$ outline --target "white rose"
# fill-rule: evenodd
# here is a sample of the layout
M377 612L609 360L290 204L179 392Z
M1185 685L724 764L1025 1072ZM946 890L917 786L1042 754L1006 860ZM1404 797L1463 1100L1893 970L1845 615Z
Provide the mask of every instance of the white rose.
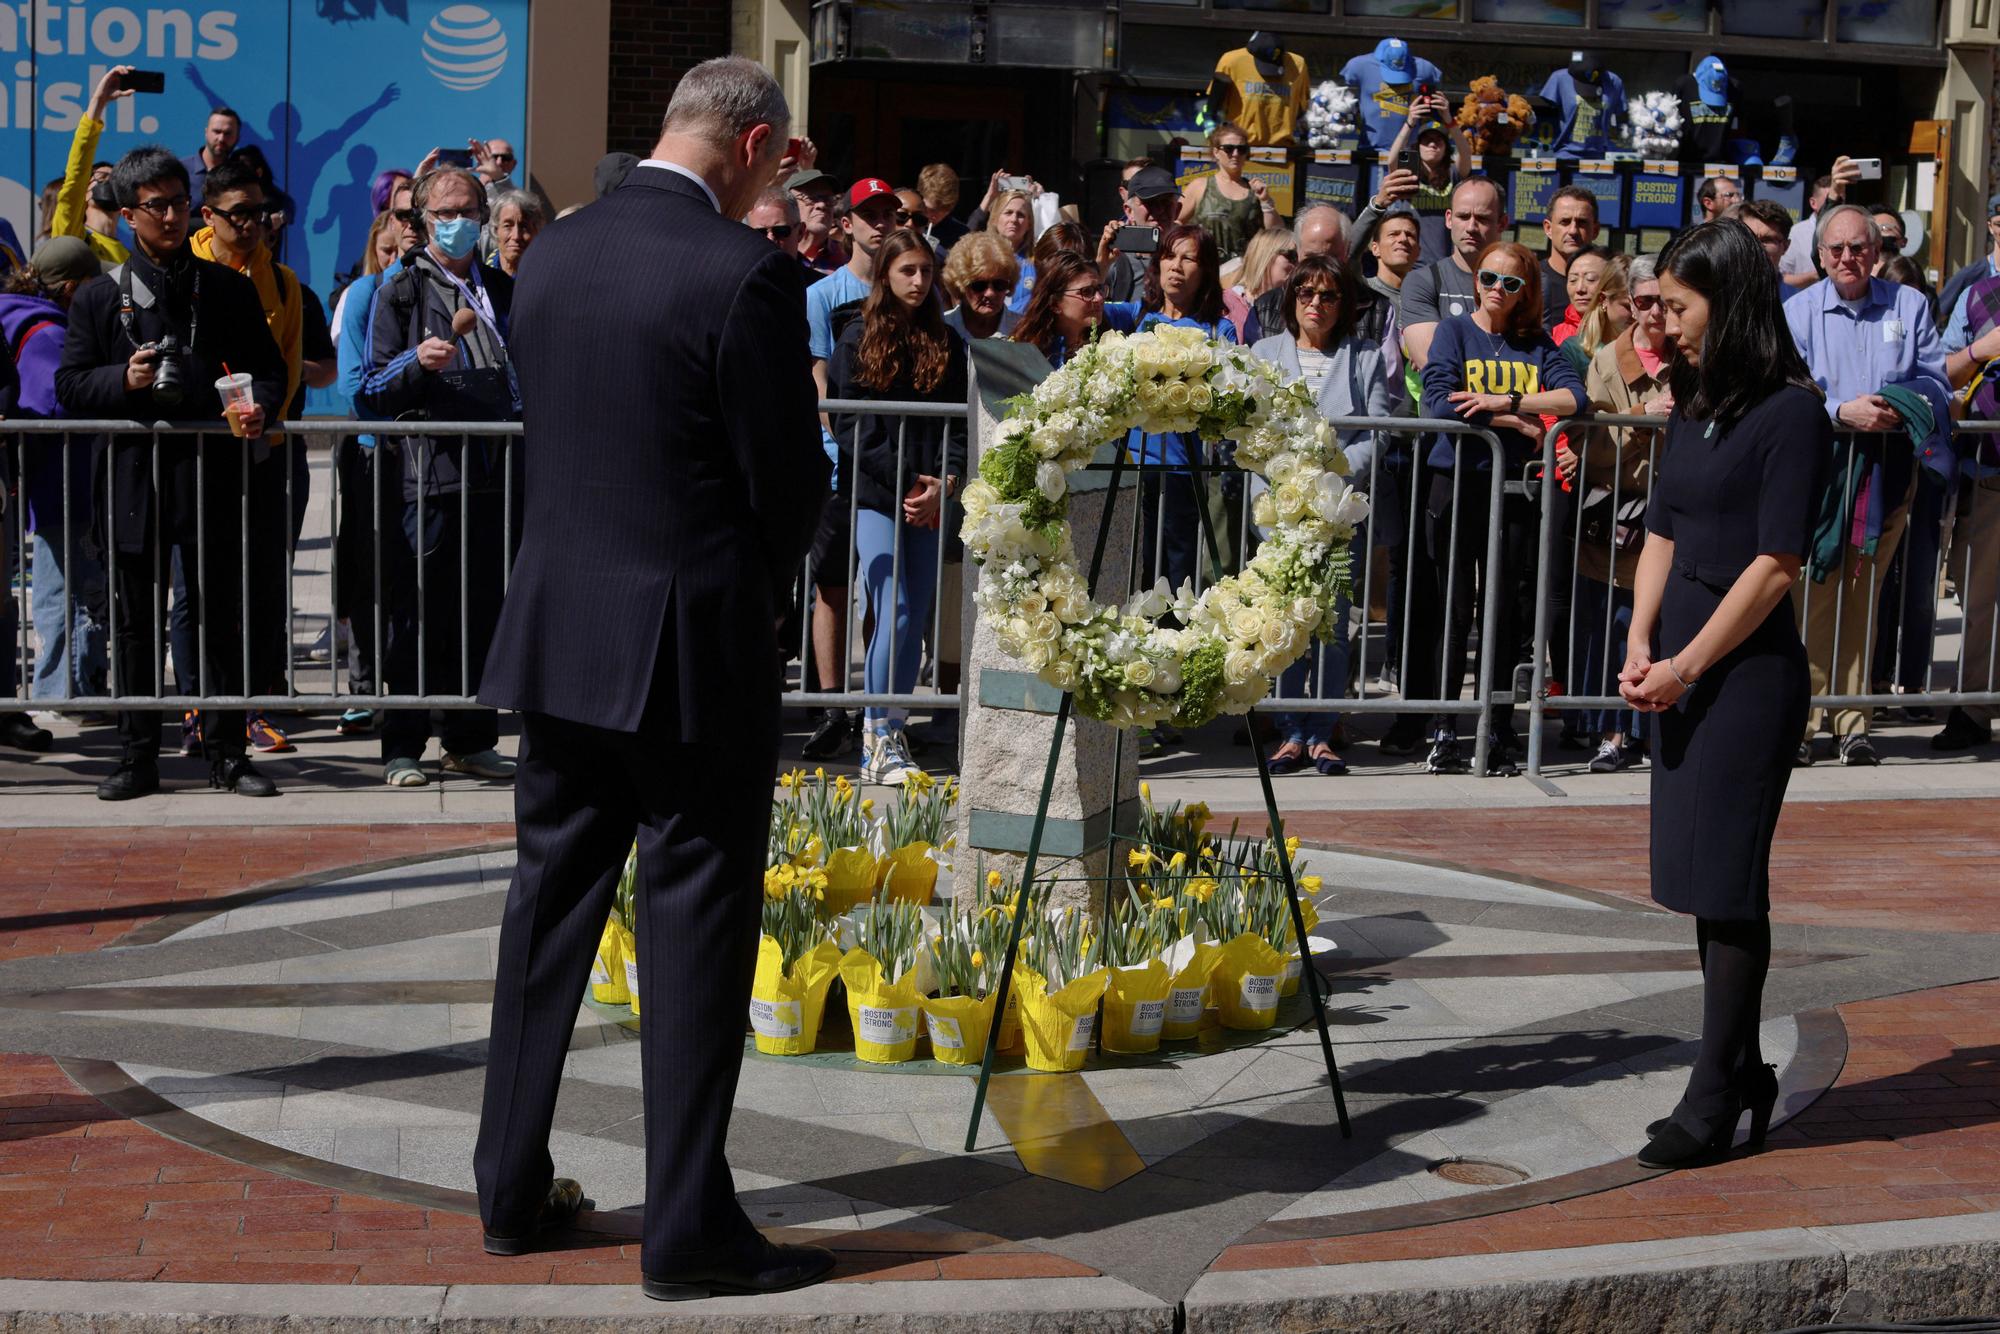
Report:
M1295 521L1306 509L1307 497L1296 484L1288 482L1275 487L1272 492L1273 501L1277 511L1284 521Z
M1152 663L1142 657L1124 666L1123 672L1126 683L1130 686L1143 689L1151 687L1156 679L1156 669Z
M1309 628L1318 624L1322 615L1320 604L1312 598L1301 596L1292 600L1289 613L1290 619L1298 625Z
M1264 467L1263 471L1265 476L1274 487L1292 482L1297 472L1300 460L1296 454L1286 451L1273 456Z
M1059 618L1046 611L1031 614L1026 621L1026 637L1031 641L1045 644L1054 642L1061 633L1062 626Z
M1168 383L1163 391L1162 400L1167 410L1177 415L1186 413L1190 409L1191 395L1189 386L1185 382L1176 381Z
M1272 618L1265 620L1260 628L1258 639L1267 649L1282 649L1289 645L1296 629L1286 620Z
M1073 690L1078 683L1079 675L1075 662L1067 658L1056 658L1041 670L1041 679L1053 687L1064 690Z
M1257 493L1252 502L1252 520L1257 526L1267 528L1275 525L1278 521L1278 514L1276 506L1269 491L1265 490Z
M1190 407L1195 412L1205 414L1213 410L1215 403L1215 394L1206 383L1192 385L1190 392Z
M1262 682L1263 678L1258 668L1259 654L1245 649L1233 649L1224 658L1224 675L1226 683L1231 687L1245 686L1254 681Z
M1238 641L1245 643L1257 643L1265 626L1265 617L1254 607L1243 607L1232 613L1228 618L1228 625L1231 636Z
M1065 495L1067 487L1063 469L1055 462L1045 460L1036 467L1036 486L1045 499L1051 502L1059 501Z

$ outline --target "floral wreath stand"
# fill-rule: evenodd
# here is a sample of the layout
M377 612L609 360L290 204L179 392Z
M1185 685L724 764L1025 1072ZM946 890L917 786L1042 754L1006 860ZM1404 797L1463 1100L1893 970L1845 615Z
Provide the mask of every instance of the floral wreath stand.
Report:
M1066 733L1077 706L1078 690L1064 684L1056 712L1048 754L1027 841L1005 954L999 972L993 1013L1005 1014L1043 842ZM1353 1133L1327 1020L1323 979L1313 963L1307 923L1289 855L1276 858L1301 960L1301 975L1317 1031L1342 1138L1351 1138ZM1064 465L1069 470L1109 471L1109 494L1115 498L1128 470L1137 476L1179 474L1200 476L1239 470L1237 464L1171 464L1133 460L1122 444L1113 450L1111 461L1082 463L1073 459ZM965 1142L966 1152L974 1151L996 1057L1001 1024L992 1024L985 1040ZM1252 746L1271 838L1283 850L1285 834L1264 749L1256 743L1253 730ZM1116 505L1107 502L1099 514L1085 584L1094 590L1103 571ZM1206 505L1197 505L1197 523L1211 568L1220 568L1220 549ZM1113 779L1120 772L1126 727L1115 728ZM1102 907L1107 910L1116 868L1107 867ZM968 499L968 556L976 549L970 533L972 504ZM1254 714L1259 702L1252 700L1232 711ZM1268 684L1259 685L1258 701L1268 693ZM1308 399L1306 409L1317 413Z

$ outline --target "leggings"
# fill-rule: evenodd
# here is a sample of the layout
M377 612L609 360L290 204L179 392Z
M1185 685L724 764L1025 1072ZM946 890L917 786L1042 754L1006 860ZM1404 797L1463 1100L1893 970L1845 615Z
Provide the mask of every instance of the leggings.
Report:
M865 507L858 509L854 537L859 556L861 582L875 611L874 631L869 640L864 663L864 690L873 693L907 694L915 689L919 669L923 631L931 616L937 573L939 530L902 525L900 556L894 551L898 526L893 517ZM864 716L871 722L904 718L908 710L869 706ZM894 617L885 614L894 581Z
M1771 952L1770 919L1762 917L1749 920L1697 919L1697 941L1703 976L1703 1017L1700 1047L1678 1114L1704 1122L1717 1120L1729 1110L1740 1075L1762 1063L1759 1035L1761 1000Z

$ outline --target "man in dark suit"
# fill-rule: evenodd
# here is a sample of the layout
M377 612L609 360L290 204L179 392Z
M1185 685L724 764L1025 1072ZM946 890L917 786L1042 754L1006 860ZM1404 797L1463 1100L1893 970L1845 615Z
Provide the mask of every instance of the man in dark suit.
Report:
M697 66L676 88L656 150L615 192L544 232L522 270L514 299L512 344L529 438L523 543L481 686L482 701L524 713L516 792L519 856L501 933L484 1108L474 1161L489 1252L519 1254L581 1207L580 1186L554 1177L547 1145L564 1058L596 945L635 832L640 880L637 913L648 1175L642 1263L646 1294L665 1299L779 1290L818 1279L833 1263L827 1251L766 1243L736 1201L724 1147L737 1078L762 898L761 877L779 730L777 619L830 485L806 351L803 286L795 261L739 221L780 162L790 118L779 85L752 61L726 57Z

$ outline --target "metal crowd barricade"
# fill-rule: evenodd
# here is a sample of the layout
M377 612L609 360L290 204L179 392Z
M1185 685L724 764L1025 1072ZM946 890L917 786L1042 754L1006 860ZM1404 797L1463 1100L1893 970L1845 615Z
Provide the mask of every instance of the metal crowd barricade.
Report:
M1989 508L2000 504L2000 487L1989 488L1961 472L1952 480L1951 502L1940 517L1935 556L1911 570L1912 532L1907 521L1888 560L1868 558L1867 579L1852 591L1866 602L1859 627L1848 626L1849 579L1834 570L1823 583L1803 575L1794 595L1795 609L1805 636L1814 610L1833 598L1832 634L1812 666L1827 687L1811 697L1815 711L1905 707L2000 706L2000 629L1991 606L1975 608L1972 592L1978 572L1970 543L1953 541L1959 523L1974 531L2000 520ZM1615 525L1608 557L1611 583L1603 597L1602 660L1595 669L1603 681L1583 681L1578 671L1576 606L1588 495L1580 483L1567 500L1557 487L1544 488L1542 559L1537 579L1535 644L1543 647L1533 662L1528 776L1539 781L1543 763L1543 723L1551 709L1618 710L1625 706L1611 685L1624 647L1612 632L1619 608L1615 581L1621 562L1637 562L1638 551L1618 552ZM1920 582L1933 617L1921 652L1925 676L1921 689L1843 691L1837 685L1844 653L1853 654L1856 629L1862 641L1860 669L1872 687L1879 635L1886 631L1878 619L1884 584L1891 575ZM1556 440L1567 433L1580 459L1578 476L1587 475L1593 451L1610 447L1614 456L1608 498L1613 515L1625 497L1616 440L1601 440L1595 428L1618 430L1664 427L1663 416L1583 415L1562 421L1545 434L1543 466L1554 477ZM1842 566L1858 570L1849 524L1855 501L1856 470L1851 466L1857 433L1840 432L1836 449L1836 474L1841 480L1840 537ZM1953 574L1961 613L1952 689L1938 682L1939 588ZM1569 576L1569 621L1554 638L1555 581L1565 570ZM2000 422L1956 422L1950 429L1960 439L2000 435ZM1917 474L1909 502L1883 503L1885 516L1908 503L1912 522L1923 463L1912 461ZM1656 430L1649 444L1648 475L1657 476L1661 438ZM1985 658L1983 678L1968 680L1968 658ZM1972 643L1968 631L1981 619L1986 625L1983 644ZM1550 697L1552 661L1565 688L1559 696ZM1910 629L1900 615L1892 633L1902 637ZM1964 548L1957 566L1949 564L1954 545ZM1557 530L1565 506L1572 522ZM1985 562L2000 561L2000 542ZM1990 591L1993 571L1984 571ZM1566 645L1567 660L1556 659Z
M297 666L294 507L304 485L289 440L274 448L261 467L282 466L282 510L270 532L283 535L284 587L281 609L252 596L254 558L278 559L278 548L253 552L252 443L233 436L224 424L62 419L8 421L0 431L0 448L11 449L25 510L29 450L52 441L59 446L61 543L64 586L61 611L67 654L77 653L74 569L88 541L103 565L107 690L33 699L30 683L30 578L25 514L8 515L18 593L16 642L7 646L19 669L19 696L0 696L0 711L178 711L205 708L321 711L409 708L462 709L481 707L472 695L428 692L431 667L422 620L429 594L425 561L409 558L415 581L409 591L385 587L384 542L403 543L401 466L385 474L383 440L423 438L426 475L441 443L457 442L462 459L474 449L498 450L502 565L490 573L504 591L514 545L514 452L523 430L518 423L327 420L285 421L272 429L304 436L374 436L378 442L369 463L373 628L372 693L341 688L339 561L332 550L342 527L339 477L329 477L328 660L324 690L312 690ZM176 679L201 683L193 693L165 690L165 660L171 640L172 565L158 507L163 448L179 449L183 439L195 442L194 570L188 570L185 543L178 550L197 591L207 589L210 555L209 477L213 468L234 468L237 626L218 631L209 612L214 599L197 595L195 620L182 644L193 662L174 661ZM117 645L120 621L137 610L120 606L119 566L134 559L149 562L157 606L150 613L155 690L139 694L125 688ZM121 498L113 449L137 436L149 441L150 541L145 552L122 552L114 532ZM417 689L393 694L386 686L391 594L413 598ZM284 617L283 692L251 689L259 633L276 636L267 618L277 611ZM214 691L210 648L211 632L237 634L244 689L230 694ZM473 665L468 591L473 577L467 541L458 542L459 681L470 680ZM458 506L461 539L467 531L472 492L462 487L457 493L428 497L420 490L413 504L418 534L425 534L426 509L439 504ZM90 508L80 504L70 459L78 450L92 450Z

